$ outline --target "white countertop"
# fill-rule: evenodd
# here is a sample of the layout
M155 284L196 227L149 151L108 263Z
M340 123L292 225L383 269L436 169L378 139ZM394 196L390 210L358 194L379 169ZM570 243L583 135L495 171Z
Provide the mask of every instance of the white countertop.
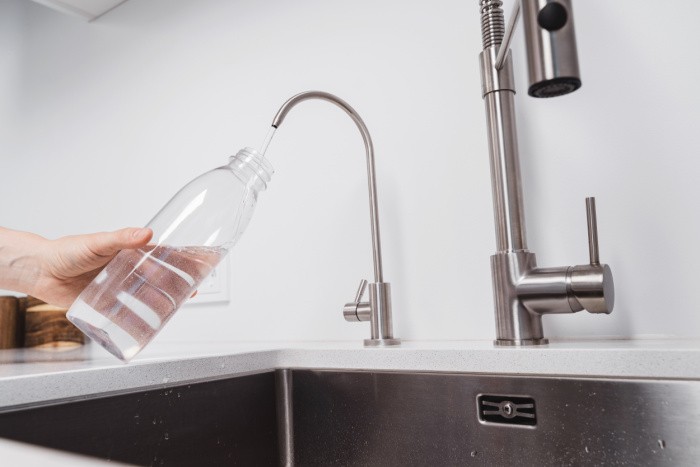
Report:
M128 364L124 364L94 345L63 353L25 349L0 351L0 410L48 402L81 398L95 394L127 392L144 388L160 387L269 371L279 368L478 373L495 374L627 378L700 379L700 340L610 340L554 342L547 346L512 348L495 348L490 341L409 341L396 348L364 348L361 342L302 342L178 344L159 344L147 349Z

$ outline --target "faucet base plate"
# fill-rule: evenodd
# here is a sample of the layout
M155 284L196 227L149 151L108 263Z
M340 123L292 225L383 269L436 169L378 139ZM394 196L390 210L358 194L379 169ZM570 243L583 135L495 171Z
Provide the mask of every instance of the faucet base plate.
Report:
M395 338L388 339L364 339L364 347L381 347L396 346L401 344L401 339Z
M497 339L493 342L495 346L524 346L541 345L545 345L549 344L549 340L546 338L540 338L536 339Z

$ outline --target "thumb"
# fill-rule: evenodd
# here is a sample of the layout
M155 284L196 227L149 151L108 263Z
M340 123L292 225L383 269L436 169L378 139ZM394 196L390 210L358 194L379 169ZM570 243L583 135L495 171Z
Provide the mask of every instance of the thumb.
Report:
M100 256L112 256L122 249L133 249L141 247L147 244L151 239L153 235L152 229L144 228L126 228L111 232L106 232L90 234L85 236L85 246L93 253Z

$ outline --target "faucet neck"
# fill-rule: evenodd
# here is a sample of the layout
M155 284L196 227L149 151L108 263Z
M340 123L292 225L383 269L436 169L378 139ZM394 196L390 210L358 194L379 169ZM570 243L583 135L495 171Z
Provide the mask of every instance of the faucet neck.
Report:
M489 147L496 240L498 252L513 252L527 250L524 207L517 137L514 98L515 90L512 67L512 60L509 53L502 68L498 71L494 65L497 53L496 47L490 47L481 53L480 60L482 75L482 92L485 104Z
M378 208L373 144L368 129L359 115L347 102L332 94L321 91L306 91L293 96L282 105L273 119L271 127L278 128L282 123L291 109L300 103L307 100L316 99L324 100L336 105L346 112L358 127L365 145L368 175L372 242L373 246L373 259L375 282L379 283L383 282L383 273L380 234L378 216Z
M374 269L375 282L369 285L370 295L369 302L363 302L362 298L367 284L366 280L361 281L360 287L353 302L347 303L342 310L346 320L351 321L370 321L371 329L371 338L365 340L365 346L391 346L400 344L400 339L394 338L390 292L390 284L383 282L382 261L378 214L375 170L373 145L368 129L356 111L346 102L334 95L319 91L308 91L295 95L284 103L275 116L272 123L272 128L278 128L284 120L289 111L301 102L312 99L318 99L330 102L344 110L356 124L362 136L365 145L368 177Z

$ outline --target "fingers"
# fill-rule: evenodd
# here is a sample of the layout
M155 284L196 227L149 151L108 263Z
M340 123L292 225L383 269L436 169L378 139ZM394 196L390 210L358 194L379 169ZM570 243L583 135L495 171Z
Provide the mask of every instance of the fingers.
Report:
M91 234L84 236L85 246L93 253L100 256L112 256L122 249L133 249L141 247L145 245L151 240L153 233L149 228L126 228L111 232L107 232Z

